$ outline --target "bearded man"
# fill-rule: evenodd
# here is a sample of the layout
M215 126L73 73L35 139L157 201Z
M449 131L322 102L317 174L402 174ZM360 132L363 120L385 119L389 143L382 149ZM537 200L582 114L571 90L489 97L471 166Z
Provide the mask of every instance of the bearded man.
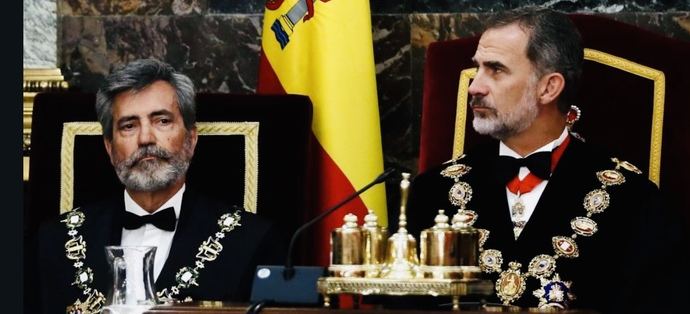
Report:
M681 299L688 291L685 272L665 272L681 266L682 229L673 211L661 206L659 190L645 175L622 157L588 145L569 133L566 115L574 102L583 62L583 49L579 33L567 16L552 10L526 7L497 14L489 23L479 42L473 59L478 69L469 89L474 129L497 140L485 146L476 147L460 158L446 162L419 175L411 185L408 207L408 228L414 235L432 226L439 209L460 214L452 219L474 225L481 233L479 263L485 278L495 281L495 293L488 302L506 306L557 308L578 307L608 313L662 313L681 309Z
M96 111L103 130L105 148L125 191L114 198L76 208L60 217L60 221L42 226L39 235L38 255L40 285L40 313L98 313L104 302L112 280L104 249L108 245L135 246L152 246L156 248L153 272L158 299L247 301L254 271L257 264L274 264L283 260L284 249L273 245L282 242L270 223L235 206L229 206L205 197L185 184L186 174L197 143L196 114L194 86L189 78L177 72L169 65L152 58L133 62L108 76L97 94Z

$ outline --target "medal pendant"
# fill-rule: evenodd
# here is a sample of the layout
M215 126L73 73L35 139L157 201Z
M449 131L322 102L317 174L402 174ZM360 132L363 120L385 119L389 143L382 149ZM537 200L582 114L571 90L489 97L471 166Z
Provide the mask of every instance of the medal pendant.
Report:
M598 231L597 223L591 219L584 217L577 217L572 219L570 223L573 231L577 234L583 236L591 236Z
M478 228L477 230L479 233L479 244L480 250L481 250L488 239L490 234L490 231L485 229Z
M600 171L596 173L597 177L602 184L606 186L620 185L621 184L625 182L625 178L622 173L616 170L603 170L605 171Z
M472 188L468 183L460 181L454 184L449 191L449 200L453 205L460 206L462 210L471 199L472 195Z
M521 263L511 262L509 264L510 269L504 271L500 274L495 287L497 294L504 304L508 305L522 296L526 287L526 276L520 272Z
M555 274L553 278L550 280L543 278L540 279L541 283L540 289L534 291L533 293L539 300L539 309L567 309L571 301L575 299L575 297L570 291L571 282L561 280L558 274Z
M476 221L478 219L478 215L475 211L469 210L459 209L458 212L453 216L452 220L454 227L456 223L464 224L468 226L473 226L473 225Z
M490 249L482 252L479 258L479 263L481 270L487 273L499 272L503 263L502 254L500 251L494 249Z
M458 178L468 173L471 169L472 168L463 164L454 164L447 167L443 170L441 171L441 175L448 178Z
M575 240L569 237L557 236L552 238L552 243L555 253L559 256L569 258L575 258L579 256L579 250Z
M525 207L524 205L519 198L518 199L511 209L511 213L513 217L521 217L524 213Z
M547 277L552 275L552 274L556 268L556 260L551 256L543 254L534 257L530 262L528 268L529 273L533 276L539 278Z
M595 189L586 195L583 201L583 205L588 213L588 217L596 213L601 213L608 207L610 202L610 198L609 193L602 189Z

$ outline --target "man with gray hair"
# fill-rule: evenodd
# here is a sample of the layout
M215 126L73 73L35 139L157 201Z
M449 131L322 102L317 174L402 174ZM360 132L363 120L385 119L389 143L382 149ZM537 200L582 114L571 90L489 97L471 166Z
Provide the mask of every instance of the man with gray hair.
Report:
M677 248L685 247L677 214L662 206L659 190L638 168L603 150L584 143L568 129L568 112L574 103L583 63L583 49L579 33L567 15L548 9L524 7L499 13L489 21L472 58L477 67L476 75L469 87L474 128L478 133L490 136L496 141L476 147L457 159L448 161L417 176L411 186L408 208L408 228L413 234L431 226L439 209L458 209L458 218L477 228L481 233L479 264L484 276L495 283L495 294L488 300L499 306L538 307L542 309L586 308L608 313L666 312L681 308L679 301L688 290L684 280L663 271L683 265Z
M124 187L124 192L114 198L76 208L60 217L60 221L42 226L39 235L39 250L40 305L42 313L98 313L104 304L111 280L103 248L108 245L156 247L153 273L158 299L195 300L222 300L247 301L255 267L259 264L276 264L284 258L283 247L274 247L274 243L282 243L270 223L239 208L206 198L185 184L187 170L193 157L198 137L195 121L195 90L190 79L163 62L151 58L132 62L108 76L97 94L96 112L103 129L104 145L117 175Z

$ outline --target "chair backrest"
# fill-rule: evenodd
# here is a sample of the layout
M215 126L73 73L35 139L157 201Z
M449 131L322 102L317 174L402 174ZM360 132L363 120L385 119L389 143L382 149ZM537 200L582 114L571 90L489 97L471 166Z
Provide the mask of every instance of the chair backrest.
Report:
M690 59L690 43L667 38L633 26L596 16L575 14L570 16L582 34L586 56L578 106L582 109L582 118L575 126L575 130L591 143L608 148L647 172L652 180L659 184L669 204L681 208L690 219L690 198L684 181L690 174L687 162L690 158L690 127L687 122L690 115ZM461 89L468 84L472 74L472 58L480 37L472 37L433 43L427 49L424 82L419 172L447 160L462 150L489 139L476 133L471 126L471 116L466 116L467 92ZM461 71L468 69L461 77ZM466 81L461 84L462 76Z
M199 140L187 177L188 184L210 196L244 208L277 222L289 233L304 220L306 201L306 184L312 107L308 97L295 95L259 95L197 94L197 124ZM35 98L32 131L32 149L30 163L29 204L24 205L28 213L27 232L31 232L43 220L53 218L62 212L123 190L104 149L101 127L97 121L94 107L95 95L75 92L41 93Z

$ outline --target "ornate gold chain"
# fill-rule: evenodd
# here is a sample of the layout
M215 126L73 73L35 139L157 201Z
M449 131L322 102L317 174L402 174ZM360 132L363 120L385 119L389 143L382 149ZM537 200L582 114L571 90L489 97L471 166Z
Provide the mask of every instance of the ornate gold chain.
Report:
M83 261L86 257L86 251L87 245L78 229L86 220L86 215L77 208L66 214L66 218L61 221L66 225L70 238L65 244L66 257L72 262L75 269L75 280L71 285L77 285L86 297L84 301L77 299L74 304L67 307L67 314L91 314L99 313L106 301L105 296L98 290L89 286L93 281L93 272L91 268L84 265ZM200 270L205 267L205 263L214 261L223 249L220 239L224 238L226 234L241 225L239 211L223 214L217 222L220 230L211 236L199 246L194 267L182 267L176 274L176 285L157 292L158 298L167 301L171 301L179 294L180 290L192 286L198 286L197 280Z
M483 246L489 236L489 230L480 229L480 267L484 273L500 273L495 287L497 294L504 304L508 305L521 297L525 290L527 277L530 276L540 280L541 287L532 293L539 299L539 307L547 307L566 308L574 296L570 291L571 282L561 280L560 276L556 271L556 262L559 257L566 258L577 258L579 254L579 249L575 240L580 236L590 237L598 231L597 223L590 218L595 214L602 213L609 206L610 196L607 191L608 187L622 184L626 181L624 175L618 170L622 168L640 175L640 170L630 163L614 158L610 158L616 165L614 169L596 172L596 176L602 186L591 191L584 197L583 206L586 211L586 216L578 216L571 219L570 224L573 233L569 236L552 236L553 255L539 254L530 261L527 272L523 274L521 270L522 265L516 261L511 261L508 265L508 269L503 270L503 257L501 251L494 249L485 250ZM459 206L459 213L471 212L473 218L466 222L471 225L475 222L478 216L475 212L466 209L466 205L471 198L472 192L471 186L464 182L460 181L460 177L468 173L471 168L466 165L456 163L462 156L440 172L442 176L452 178L455 182L449 192L449 201L453 204ZM468 194L471 197L461 197Z

